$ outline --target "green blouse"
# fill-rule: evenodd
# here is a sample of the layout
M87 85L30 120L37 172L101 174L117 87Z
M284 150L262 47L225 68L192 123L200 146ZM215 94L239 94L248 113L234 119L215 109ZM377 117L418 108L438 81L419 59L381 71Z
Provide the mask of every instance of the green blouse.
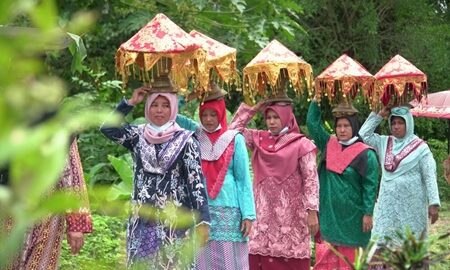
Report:
M355 169L349 166L340 174L327 170L325 164L326 160L320 164L319 169L320 196L319 215L320 232L323 239L328 242L338 245L359 247L366 247L371 236L371 232L363 232L362 220L364 215L372 215L375 203L378 188L379 170L378 162L375 152L371 150L367 150L364 152L367 156L367 170L365 176L360 175ZM314 100L310 105L307 116L307 125L310 136L314 141L324 157L327 144L331 135L327 132L321 124L321 114L319 106Z

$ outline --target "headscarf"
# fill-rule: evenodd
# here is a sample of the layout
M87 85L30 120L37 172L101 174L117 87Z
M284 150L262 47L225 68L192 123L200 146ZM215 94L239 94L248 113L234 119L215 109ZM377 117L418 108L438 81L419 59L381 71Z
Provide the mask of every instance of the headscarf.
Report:
M289 132L274 136L268 130L260 131L253 134L254 149L252 159L252 164L254 171L254 180L256 184L268 177L277 183L280 184L296 170L298 169L298 160L303 156L312 151L316 150L315 145L309 140L304 137L300 132L294 114L290 105L280 105L276 104L267 107L264 112L265 117L269 109L277 113L280 118L282 126L287 127Z
M204 111L208 109L214 110L217 114L219 126L220 128L217 130L213 132L206 132L206 133L208 137L211 141L213 143L227 130L227 126L226 109L225 102L223 98L219 98L221 99L210 100L212 101L207 101L200 105L199 113L200 121Z
M352 130L352 137L350 140L346 141L339 141L340 144L347 146L351 145L356 142L362 142L358 134L360 127L358 119L356 114L352 114L354 115L346 115L338 117L335 117L334 129L335 135L336 133L336 129L338 120L341 119L347 119L349 122L351 126Z
M206 179L208 195L214 200L222 188L227 170L234 153L234 137L233 139L226 147L226 148L217 160L210 160L202 159L202 170ZM214 110L217 114L219 125L219 129L213 132L203 131L203 132L211 142L211 147L225 147L221 144L215 145L214 144L227 130L226 108L224 98L204 102L200 107L199 112L200 120L203 113L206 109ZM205 145L200 142L202 149ZM213 149L208 149L205 151L210 151Z
M267 119L267 115L269 110L274 111L278 116L280 118L282 129L286 129L287 127L287 132L282 132L282 134L274 135L269 132L263 132L261 135L262 138L260 142L260 146L267 151L275 151L274 145L281 139L284 134L295 133L301 134L294 115L292 109L291 105L281 105L275 104L265 108L264 113L264 119Z
M356 114L352 114L354 115L348 115L337 117L335 119L335 134L336 132L336 128L338 120L343 118L348 120L351 126L352 130L352 137L358 136L358 133L360 128L358 119Z
M343 115L335 118L334 132L336 132L337 123L339 119L347 119L349 122L352 129L352 138L346 141L338 140L336 136L331 136L328 142L323 158L322 162L326 160L326 169L335 173L342 174L347 167L350 166L354 168L361 176L365 177L367 173L367 159L366 149L371 148L364 143L358 134L360 128L357 114L352 115Z
M389 117L389 129L392 134L391 126L391 122L393 117L398 117L402 118L405 122L406 128L405 136L402 138L398 138L394 137L393 154L397 154L398 153L406 146L412 141L417 138L418 138L414 133L414 120L412 115L408 107L402 106L400 107L395 107L391 109L391 113Z
M148 122L145 126L144 131L144 136L147 142L153 144L161 144L166 142L170 140L174 136L175 132L182 130L180 126L175 122L178 109L178 100L176 94L170 93L153 93L148 96L146 101L145 108L145 117ZM171 113L168 122L162 126L158 126L151 122L150 117L150 108L152 104L158 96L164 97L169 101Z
M391 128L392 116L400 117L405 120L406 130L404 138L397 138L393 136L386 136L386 140L384 144L386 148L384 148L384 159L386 159L387 151L387 146L389 138L393 138L393 142L392 153L395 155L399 153L413 141L417 139L420 140L414 133L414 120L409 108L404 106L399 107L395 107L391 109L391 113L389 117L389 128ZM399 176L400 176L409 171L415 166L417 166L422 157L430 152L428 145L425 143L423 143L410 153L400 162L398 167L393 171L387 171L384 166L382 166L383 174L383 178L387 181L394 179ZM382 160L383 164L385 163L385 160Z

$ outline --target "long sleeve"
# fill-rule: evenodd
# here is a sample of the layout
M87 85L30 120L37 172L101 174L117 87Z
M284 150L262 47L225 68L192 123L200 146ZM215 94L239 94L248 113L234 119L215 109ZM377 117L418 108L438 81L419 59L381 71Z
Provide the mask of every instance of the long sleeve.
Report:
M183 115L179 114L177 114L176 121L177 124L181 127L188 130L195 131L199 128L199 124L193 120Z
M73 140L70 148L68 162L61 179L60 180L61 189L65 191L73 193L81 203L80 209L68 211L66 215L67 231L70 232L79 232L88 233L92 232L93 227L89 207L88 195L84 180L83 171L76 140Z
M422 180L425 185L428 199L428 205L436 205L440 206L440 202L436 174L436 163L430 150L419 162Z
M100 129L100 130L106 137L115 142L125 147L131 151L139 139L137 132L137 127L130 125L127 123L122 123L120 127L107 126L103 124ZM130 112L131 112L134 107L128 104L124 98L118 105L115 110L115 111L119 113L124 117Z
M235 177L237 188L237 196L243 220L245 219L254 220L256 219L255 205L254 201L254 197L250 175L249 168L249 160L247 150L245 145L245 141L242 135L237 134L235 138L235 146L233 158L233 172Z
M310 104L307 115L307 126L309 134L318 148L323 153L330 136L330 135L325 129L321 123L321 112L319 107L316 101L312 101Z
M236 130L240 131L243 135L246 141L247 146L251 149L254 149L253 133L258 131L257 130L249 129L245 128L249 122L256 113L257 111L253 110L253 108L249 106L244 103L241 103L234 115L233 119L232 119L230 125L229 123L228 129L232 130Z
M186 143L185 150L184 161L185 167L187 174L186 184L188 195L190 198L192 209L199 211L199 219L197 223L210 223L210 217L205 184L206 182L201 168L200 149L199 145L197 140L191 137L189 142Z
M383 119L383 118L374 112L371 112L369 116L364 123L360 129L359 134L365 143L375 149L378 154L382 148L382 144L381 135L375 133L375 130L379 124L380 124Z
M299 163L300 172L303 180L303 186L302 190L304 190L303 198L304 202L304 205L307 210L314 210L319 211L319 185L317 169L316 162L316 154L314 150L301 157L298 161Z
M363 180L363 210L365 215L373 215L373 212L377 194L378 190L379 180L379 169L377 157L375 152L371 150L367 150L367 169L365 178Z

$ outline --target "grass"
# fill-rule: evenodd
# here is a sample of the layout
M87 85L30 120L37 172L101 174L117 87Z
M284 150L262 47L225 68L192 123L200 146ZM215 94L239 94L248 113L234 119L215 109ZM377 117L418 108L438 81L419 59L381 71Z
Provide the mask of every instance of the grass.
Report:
M442 203L439 213L439 218L437 222L430 227L430 238L440 236L450 232L450 202ZM444 252L449 253L450 251L450 237L439 240L435 242L431 245L430 250L432 252L440 253ZM450 255L447 255L446 259L442 262L438 264L434 265L429 268L432 270L446 270L450 269Z
M60 269L65 270L98 269L118 269L124 267L125 259L125 220L118 218L97 215L93 215L95 230L93 234L87 236L84 248L78 256L72 256L69 251L65 239L64 241L62 254L60 262ZM439 216L439 220L434 224L430 228L429 238L432 239L450 232L450 202L446 202L441 205ZM450 253L450 237L433 242L430 248L430 252L441 254L446 252ZM450 269L450 254L446 258L442 263L430 266L430 270L446 270Z

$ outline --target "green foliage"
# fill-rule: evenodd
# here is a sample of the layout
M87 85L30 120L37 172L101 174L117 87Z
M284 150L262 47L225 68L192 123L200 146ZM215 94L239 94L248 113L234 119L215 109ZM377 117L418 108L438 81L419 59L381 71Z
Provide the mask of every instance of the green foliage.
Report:
M126 219L122 218L93 214L93 220L94 232L85 236L85 243L80 253L76 256L72 255L69 247L66 241L63 241L62 251L60 259L60 269L74 270L85 269L94 269L98 270L109 269L124 269L126 264L125 243Z
M87 57L86 49L84 45L83 41L80 36L74 34L68 33L68 34L73 41L69 46L69 49L73 57L71 69L72 73L73 73L77 72L81 74L83 65L82 64L83 60Z
M450 185L446 181L444 177L443 161L448 158L448 154L447 143L445 142L433 139L429 139L427 142L433 154L433 156L436 162L437 170L437 179L439 191L441 202L444 202L450 200Z
M450 24L448 18L448 6L437 1L409 0L391 1L387 0L377 1L360 1L346 0L342 1L322 0L303 0L298 3L303 7L304 15L300 17L299 22L305 29L308 34L305 38L300 38L302 56L312 65L316 73L320 72L340 55L346 53L360 62L374 75L393 55L400 54L411 62L428 75L428 81L432 92L448 89L450 83L450 79L447 75L450 70Z
M133 184L133 179L132 160L130 154L126 154L118 158L110 155L109 154L108 158L117 173L120 177L121 181L111 186L110 191L108 198L110 200L130 200L131 196Z
M427 240L424 233L417 239L408 227L405 232L397 232L397 236L400 241L400 246L392 246L388 243L392 240L387 238L388 244L380 246L382 251L379 257L388 265L398 270L419 269L423 269L432 264L438 264L449 254L448 250L443 250L437 254L429 252L430 246L431 243L442 240L450 236L450 233L449 233Z
M55 25L58 14L53 1L22 1L17 5L11 5L12 1L1 1L5 8L0 10L0 21L16 19L18 13L35 28L19 29L14 27L9 35L6 30L0 33L0 48L3 52L0 56L0 64L2 68L0 75L0 121L2 125L0 132L0 166L9 168L10 172L9 186L0 186L0 209L0 220L3 225L4 219L11 218L14 222L13 230L6 235L4 230L0 230L0 269L11 259L21 243L26 229L32 224L53 213L60 213L80 206L71 194L49 193L58 179L66 160L70 135L81 131L86 128L99 125L109 114L84 102L82 97L65 98L66 92L62 80L44 73L42 60L39 56L45 51L53 49L65 36ZM114 123L108 119L108 123Z

